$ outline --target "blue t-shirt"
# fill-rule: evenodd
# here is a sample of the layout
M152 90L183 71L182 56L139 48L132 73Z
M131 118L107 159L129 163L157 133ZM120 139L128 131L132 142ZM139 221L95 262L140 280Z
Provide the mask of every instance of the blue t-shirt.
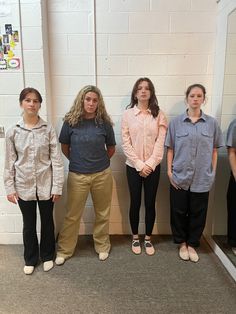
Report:
M73 172L84 173L94 173L99 172L104 170L110 166L110 160L107 153L106 146L114 146L116 145L114 133L113 128L110 124L106 123L98 123L93 119L85 119L76 126L71 127L68 122L64 122L60 134L59 138L59 142L63 144L67 144L70 146L69 165L69 171Z

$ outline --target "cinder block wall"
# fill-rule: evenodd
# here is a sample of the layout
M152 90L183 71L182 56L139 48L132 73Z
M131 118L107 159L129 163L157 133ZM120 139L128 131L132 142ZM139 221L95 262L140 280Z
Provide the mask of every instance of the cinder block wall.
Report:
M110 226L110 233L130 233L128 218L129 199L125 174L125 159L120 146L120 122L122 113L129 102L130 95L134 82L141 76L148 76L154 82L160 106L170 119L185 110L184 93L188 85L197 82L204 84L208 92L208 101L204 109L206 113L211 113L213 106L211 100L214 57L214 48L216 32L217 2L213 0L108 0L95 1L49 0L45 11L44 1L9 1L14 9L20 7L22 20L20 25L19 11L12 9L11 16L0 18L0 24L13 23L22 27L22 48L24 67L17 71L0 73L0 102L9 104L9 110L0 108L0 123L6 128L20 117L17 99L20 90L25 86L32 85L42 92L45 100L42 114L52 121L59 133L64 114L68 111L78 91L86 84L97 84L104 96L107 108L114 121L117 144L117 151L112 160L112 167L114 178L114 185ZM1 182L0 189L0 243L20 243L22 224L19 209L6 201L5 193ZM154 233L170 233L169 216L168 183L165 162L163 162L161 179L157 199L157 220ZM94 217L91 199L89 198L79 233L91 233ZM66 186L65 193L55 210L55 220L59 231L65 210ZM140 232L144 231L144 215L142 207ZM4 154L1 153L0 163L3 167ZM4 141L0 138L0 146ZM65 166L67 171L67 160Z

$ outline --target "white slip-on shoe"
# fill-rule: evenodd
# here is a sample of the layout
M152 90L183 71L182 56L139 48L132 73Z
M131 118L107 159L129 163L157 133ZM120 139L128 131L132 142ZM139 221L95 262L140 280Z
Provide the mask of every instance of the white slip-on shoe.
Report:
M64 264L65 262L65 258L60 256L57 256L55 260L55 264L59 266Z
M104 261L108 258L109 254L108 252L100 252L99 255L99 260Z
M193 263L197 263L199 261L199 257L196 251L194 250L189 249L191 250L189 250L188 248L189 257L190 261L195 262Z
M32 274L34 270L34 266L24 266L24 269L23 270L26 275L31 275Z
M189 260L190 256L189 257L189 252L186 246L183 246L179 248L179 256L182 260L187 261Z
M54 265L52 260L48 260L50 261L45 261L43 264L43 270L46 272L52 269Z

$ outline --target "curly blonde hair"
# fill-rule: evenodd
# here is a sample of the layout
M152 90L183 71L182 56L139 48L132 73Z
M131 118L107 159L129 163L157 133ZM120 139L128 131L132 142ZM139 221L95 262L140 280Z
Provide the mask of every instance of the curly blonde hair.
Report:
M84 107L84 103L85 95L89 92L93 92L97 94L98 98L98 104L95 117L95 122L100 123L107 122L108 124L113 125L113 123L111 119L106 110L104 101L100 89L95 86L91 85L87 85L81 89L76 97L70 110L64 117L64 121L68 122L70 126L74 126L79 124L84 118L85 114Z

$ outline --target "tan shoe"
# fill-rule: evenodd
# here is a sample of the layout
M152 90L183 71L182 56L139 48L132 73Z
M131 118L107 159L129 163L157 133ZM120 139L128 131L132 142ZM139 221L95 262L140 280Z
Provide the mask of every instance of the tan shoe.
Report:
M187 261L189 260L190 256L189 257L189 252L186 246L181 246L179 249L179 256L182 260Z

